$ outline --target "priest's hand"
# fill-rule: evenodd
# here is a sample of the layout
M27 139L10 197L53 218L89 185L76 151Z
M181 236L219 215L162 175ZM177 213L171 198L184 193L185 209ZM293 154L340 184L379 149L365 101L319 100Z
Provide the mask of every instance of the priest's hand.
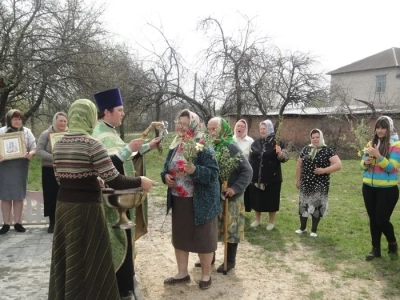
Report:
M128 145L132 152L138 152L143 144L144 143L144 139L138 138L139 139L134 139L130 141Z
M154 149L158 147L161 141L162 140L158 137L157 137L153 139L149 142L150 149Z

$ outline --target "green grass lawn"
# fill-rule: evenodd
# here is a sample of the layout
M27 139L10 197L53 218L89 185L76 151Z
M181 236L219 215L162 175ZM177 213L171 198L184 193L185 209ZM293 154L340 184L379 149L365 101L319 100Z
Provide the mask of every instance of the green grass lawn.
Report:
M298 191L295 186L295 170L296 162L294 157L283 165L283 181L281 196L281 207L276 219L276 229L266 232L267 214L263 214L264 220L263 225L255 229L249 226L254 220L254 213L246 213L246 219L245 236L249 243L265 248L265 261L272 265L278 263L271 258L276 253L289 253L301 245L308 255L312 253L313 261L318 263L328 271L339 271L344 278L352 277L384 282L384 295L391 299L400 294L400 260L391 260L387 253L387 244L384 237L382 237L382 250L383 258L370 262L365 262L364 257L371 249L368 220L361 193L362 174L360 169L358 160L350 160L342 161L343 169L331 175L331 183L329 195L329 214L320 221L317 238L310 238L308 234L298 235L293 232L299 227L298 210ZM164 150L161 156L156 150L146 154L146 160L147 176L157 182L151 192L151 196L166 197L166 187L161 183L160 174L172 135L170 135L163 145ZM41 190L40 160L34 157L31 164L29 180L29 190ZM400 209L397 205L391 219L398 237L400 241ZM166 201L156 201L160 205L164 205ZM309 220L308 233L311 225L311 220Z

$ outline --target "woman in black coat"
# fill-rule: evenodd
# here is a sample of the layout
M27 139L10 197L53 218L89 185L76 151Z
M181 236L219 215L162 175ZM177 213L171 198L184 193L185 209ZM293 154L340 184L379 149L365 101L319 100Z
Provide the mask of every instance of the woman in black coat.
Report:
M279 211L280 199L280 195L282 179L281 163L288 161L289 155L281 142L277 143L275 137L274 126L270 120L264 120L259 126L261 137L255 140L252 145L249 160L253 170L252 182L250 186L250 206L255 212L256 220L250 225L255 228L261 224L261 212L269 212L269 217L268 224L266 230L272 230L275 226L275 220L276 212Z

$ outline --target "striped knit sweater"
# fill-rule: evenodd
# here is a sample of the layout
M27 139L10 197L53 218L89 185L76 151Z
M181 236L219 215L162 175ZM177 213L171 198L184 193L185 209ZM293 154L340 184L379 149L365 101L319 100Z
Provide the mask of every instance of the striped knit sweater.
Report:
M108 155L107 151L99 141L93 138L82 135L70 135L66 134L60 141L55 144L53 152L54 160L55 174L58 181L63 178L74 179L86 178L94 176L99 176L106 182L115 179L119 174Z
M396 142L389 146L389 154L388 159L384 157L374 160L371 167L369 168L364 164L365 154L363 156L360 164L362 169L365 170L363 176L363 183L373 187L386 188L396 186L398 183L398 170L400 163L400 142Z

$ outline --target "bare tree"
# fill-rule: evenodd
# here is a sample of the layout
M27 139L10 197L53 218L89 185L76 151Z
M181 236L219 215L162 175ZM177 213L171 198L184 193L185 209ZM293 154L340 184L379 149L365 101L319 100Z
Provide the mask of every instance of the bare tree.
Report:
M7 108L26 106L25 116L28 118L35 114L42 105L44 114L53 104L56 108L63 99L71 99L76 92L79 85L86 81L86 74L76 73L76 66L85 63L86 59L98 51L97 46L104 36L105 32L98 20L103 8L91 7L85 7L81 1L73 0L62 2L55 0L46 1L38 0L11 0L0 2L0 38L1 42L0 51L1 77L6 78L7 83L0 90L0 121Z
M259 48L269 39L266 37L259 38L255 36L255 29L251 20L247 16L243 16L246 22L245 28L239 31L239 37L227 36L222 25L217 19L210 17L204 19L199 23L198 28L203 30L207 33L215 29L216 33L212 37L210 41L210 45L204 53L203 60L209 68L209 73L214 75L224 89L225 96L225 102L222 106L221 115L236 107L236 114L238 119L241 118L243 105L244 105L243 96L245 90L243 86L244 82L244 78L249 65L248 61L252 59L259 53Z
M276 102L276 108L279 109L279 117L281 117L287 105L291 103L296 104L300 103L306 106L319 106L321 101L326 103L328 91L326 81L322 72L316 71L318 63L309 53L303 53L298 51L294 52L288 51L283 54L278 48L275 55L275 60L273 68L272 77L268 79L270 80L269 86L272 92L276 93L277 97Z

